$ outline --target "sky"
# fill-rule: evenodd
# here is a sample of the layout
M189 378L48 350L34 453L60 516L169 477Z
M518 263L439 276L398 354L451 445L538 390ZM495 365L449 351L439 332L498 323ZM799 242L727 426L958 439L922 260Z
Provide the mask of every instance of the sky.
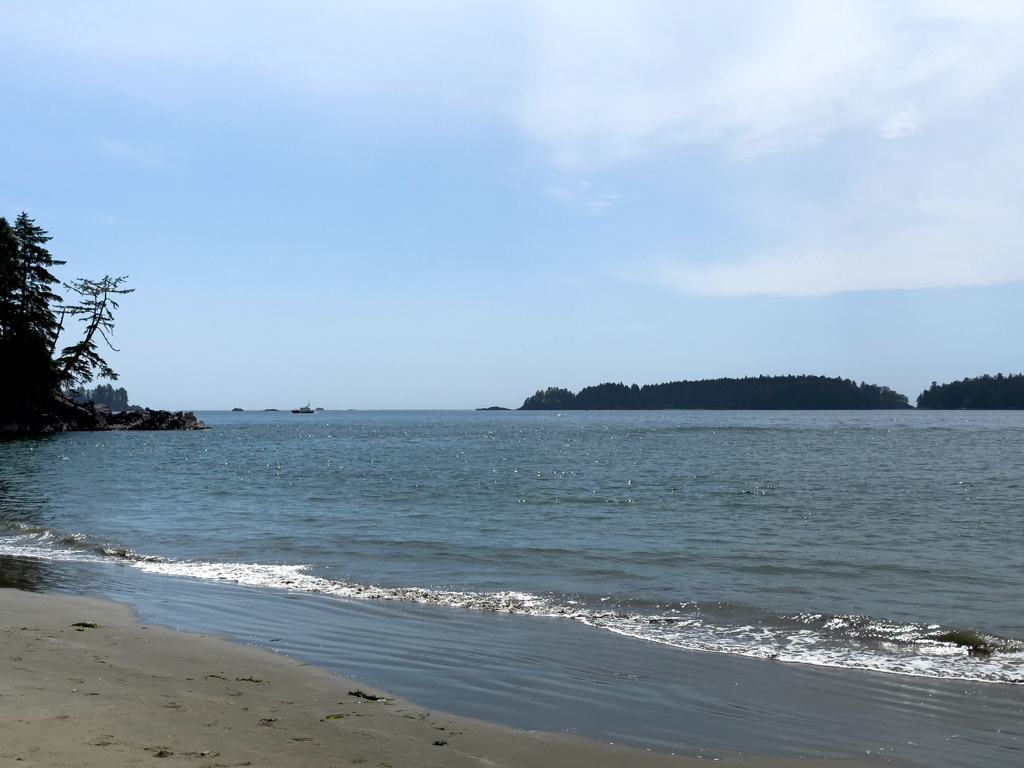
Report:
M134 403L161 408L426 408L516 407L538 388L794 373L839 376L890 386L913 399L932 382L1024 368L1024 2L732 2L534 2L108 1L1 0L0 46L0 215L12 218L24 210L49 232L60 279L127 275L135 292L122 300L108 358Z

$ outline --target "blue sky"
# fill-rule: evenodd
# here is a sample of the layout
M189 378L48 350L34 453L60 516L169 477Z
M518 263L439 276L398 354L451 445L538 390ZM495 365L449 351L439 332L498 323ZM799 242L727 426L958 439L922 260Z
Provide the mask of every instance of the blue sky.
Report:
M166 408L292 407L309 401L330 408L459 408L518 404L539 387L789 373L838 375L892 386L912 398L932 381L1024 369L1024 50L1024 5L998 2L558 2L59 2L6 0L0 34L0 216L26 211L51 232L62 278L128 275L136 293L124 298L110 360L135 402Z

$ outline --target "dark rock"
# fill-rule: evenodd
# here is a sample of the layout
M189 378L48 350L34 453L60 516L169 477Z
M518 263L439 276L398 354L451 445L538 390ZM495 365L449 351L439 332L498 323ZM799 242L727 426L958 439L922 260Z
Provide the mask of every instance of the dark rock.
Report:
M67 394L57 393L50 401L25 413L20 414L18 418L0 426L0 434L46 434L65 431L163 430L208 429L207 425L197 419L192 412L169 412L144 408L133 411L126 411L114 414L106 405L97 405L91 402L79 403Z

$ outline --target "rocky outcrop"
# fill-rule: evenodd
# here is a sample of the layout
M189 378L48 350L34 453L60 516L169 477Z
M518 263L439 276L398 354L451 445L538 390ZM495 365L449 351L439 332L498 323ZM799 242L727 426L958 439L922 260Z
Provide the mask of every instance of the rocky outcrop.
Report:
M0 434L44 434L66 431L158 430L208 429L204 422L197 420L192 412L173 412L144 408L139 410L114 413L105 405L97 405L91 402L77 403L69 396L59 392L50 402L21 415L15 420L0 424Z

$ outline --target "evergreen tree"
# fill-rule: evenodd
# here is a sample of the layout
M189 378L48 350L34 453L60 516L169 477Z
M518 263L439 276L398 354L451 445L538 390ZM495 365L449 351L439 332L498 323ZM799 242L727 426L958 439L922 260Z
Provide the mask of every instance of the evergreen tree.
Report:
M98 281L80 279L63 286L81 297L79 303L61 307L59 319L53 310L64 302L50 287L59 282L50 270L65 263L52 257L45 245L52 238L25 213L21 213L12 225L0 216L0 419L32 423L37 415L53 405L58 386L90 382L95 373L112 380L118 377L98 352L100 338L109 346L113 325L113 310L119 307L115 297L132 291L121 287L126 278L105 277ZM65 318L78 316L86 325L84 339L63 350L59 358L53 359L54 350ZM127 396L122 388L124 403L127 408Z
M66 306L66 315L78 316L86 325L85 335L81 341L64 349L56 362L61 382L89 383L97 371L102 378L115 380L119 377L99 354L99 347L96 341L97 334L111 350L117 351L110 341L109 334L113 333L113 310L120 307L114 296L131 293L135 290L119 288L128 277L113 278L106 276L98 281L79 279L65 286L82 297L80 304Z
M51 308L51 304L62 302L62 298L50 291L50 286L60 281L48 271L52 268L66 263L55 259L43 245L52 238L23 211L16 220L13 231L18 250L16 278L20 294L18 311L25 334L44 339L52 349L59 324Z
M59 281L48 270L65 262L53 258L44 246L51 238L23 212L17 218L13 227L4 219L0 218L0 358L4 363L4 375L0 381L0 408L7 410L22 410L50 392L58 383L58 375L50 357L60 325L50 307L62 300L49 288Z
M16 309L17 305L16 277L18 262L18 246L12 229L5 218L0 217L0 349L6 350L13 333L13 327L17 313Z

